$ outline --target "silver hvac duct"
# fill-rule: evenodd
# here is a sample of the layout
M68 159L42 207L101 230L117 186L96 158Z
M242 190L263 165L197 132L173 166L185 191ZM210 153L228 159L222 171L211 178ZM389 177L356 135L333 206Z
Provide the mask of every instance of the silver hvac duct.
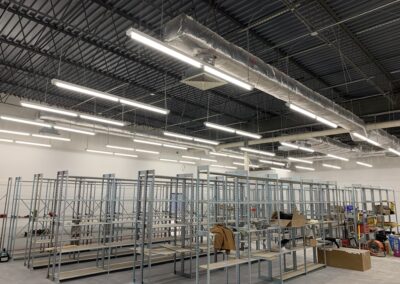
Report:
M351 112L342 107L270 65L243 49L229 42L211 30L196 21L187 15L180 15L168 22L165 27L165 31L164 42L193 57L210 59L211 57L215 67L225 72L250 83L256 88L283 101L296 105L337 124L350 132L357 131L365 135L366 130L364 121ZM400 145L400 141L396 138L383 131L376 131L367 134L374 135L382 145Z

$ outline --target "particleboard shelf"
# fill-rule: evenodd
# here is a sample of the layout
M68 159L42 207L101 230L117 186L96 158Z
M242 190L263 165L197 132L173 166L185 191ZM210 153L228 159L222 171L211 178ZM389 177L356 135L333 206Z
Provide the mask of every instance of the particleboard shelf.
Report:
M228 260L215 263L210 263L207 267L207 264L198 266L200 267L200 268L208 270L215 270L224 268L238 265L254 261L256 259L230 259L232 260Z

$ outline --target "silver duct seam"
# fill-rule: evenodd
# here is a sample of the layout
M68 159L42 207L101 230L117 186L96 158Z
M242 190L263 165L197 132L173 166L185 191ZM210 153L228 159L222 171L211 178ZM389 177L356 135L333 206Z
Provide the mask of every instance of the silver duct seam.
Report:
M250 83L256 88L283 101L294 104L313 113L337 124L350 132L355 131L366 134L366 130L364 121L354 114L282 72L243 49L229 42L211 30L186 15L180 15L168 22L165 27L165 33L164 40L168 45L172 46L188 55L199 58L212 56L214 59L214 66L219 69L225 72ZM379 136L380 143L383 145L400 145L400 141L396 138L388 134L383 136L384 131L377 131L372 134Z

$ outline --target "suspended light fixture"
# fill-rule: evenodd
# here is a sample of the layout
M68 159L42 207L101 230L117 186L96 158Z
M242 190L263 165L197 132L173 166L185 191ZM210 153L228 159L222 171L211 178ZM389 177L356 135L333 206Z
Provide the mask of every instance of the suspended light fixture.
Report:
M270 164L280 166L284 166L287 164L283 163L269 160L266 160L260 159L259 162L267 164Z
M197 164L195 162L189 161L180 160L179 163L188 164Z
M231 83L244 89L247 90L251 91L253 88L253 86L247 83L243 82L243 81L225 73L213 67L206 65L204 65L203 68L204 71L212 75L230 83Z
M197 68L201 68L202 64L198 61L178 51L173 48L168 46L162 42L141 32L133 28L129 28L126 33L130 38L151 48L161 52L177 59L181 61Z
M100 98L106 100L117 102L119 101L119 98L115 96L109 94L105 92L100 91L82 86L68 82L56 79L52 79L51 82L54 85L60 88L66 89L71 91L76 92L94 97Z
M64 131L87 135L94 136L95 134L94 132L82 130L73 128L58 126L54 126L55 129Z
M315 171L315 169L314 168L299 166L295 166L295 168L305 170L311 171Z
M138 157L137 155L129 154L124 153L114 152L115 157L116 156L129 157L134 158L138 158Z
M260 139L263 137L260 135L256 134L240 130L239 130L229 127L213 123L208 122L204 122L204 125L207 127L219 130L230 133L234 133L241 136L244 136L256 139Z
M373 167L373 165L366 163L357 161L356 163L359 165L367 167L371 167L369 168Z
M245 147L240 147L240 150L246 152L257 154L269 156L275 156L275 153L264 151L259 150L251 148Z
M2 129L0 129L0 133L10 134L14 135L25 136L30 136L30 133L24 132L14 131Z
M324 167L336 169L340 169L338 170L343 169L339 166L337 166L329 164L323 163L322 166Z
M6 139L0 138L0 142L12 143L15 142L11 139Z
M316 152L313 149L301 146L298 146L298 145L286 142L280 142L281 145L291 148L300 150L311 153Z
M107 119L94 116L84 115L80 114L79 117L86 120L89 120L98 122L108 124L119 126L125 126L125 123L123 122Z
M151 145L155 146L159 146L163 145L161 143L144 140L138 139L133 139L134 142L138 143Z
M182 139L190 141L194 141L207 144L214 145L219 145L219 142L195 137L181 134L167 131L165 131L164 130L163 135L176 138Z
M282 168L270 167L270 169L277 171L291 172L291 170L289 169Z
M167 115L169 112L169 110L157 107L147 104L132 100L118 97L107 93L75 84L56 79L52 79L51 82L55 86L75 92L110 101L114 102L118 102L124 105L127 105L154 112L157 113Z
M189 136L176 133L165 131L162 133L166 136L173 137L186 140L192 141L193 139L193 137Z
M31 103L29 102L22 101L20 102L21 106L28 108L54 113L68 116L73 117L77 117L78 115L77 113L70 111L60 109L51 107L38 104Z
M328 126L333 128L337 128L338 126L338 125L324 118L318 116L310 112L295 105L291 104L289 104L289 108L306 116L316 120Z
M400 152L392 148L388 148L388 152L389 151L399 156L400 156Z
M221 144L217 141L214 141L205 139L199 138L194 137L193 140L197 142L208 144L213 145L218 145Z
M20 144L32 146L46 147L49 148L52 146L49 144L35 143L31 142L16 140L15 143Z
M210 165L210 167L222 168L229 169L236 169L238 168L233 166L229 166L215 165Z
M189 148L185 147L171 144L162 144L163 147L182 150L186 150Z
M358 138L375 146L380 147L381 147L381 144L371 139L356 132L351 133Z
M44 127L49 128L53 127L52 126L51 124L38 122L26 119L22 119L8 116L0 116L1 119L3 120L10 121L18 123L26 124L31 125Z
M132 106L137 108L146 110L157 113L165 115L169 114L170 111L166 109L161 108L147 104L136 101L125 99L120 99L119 102L124 105L127 105Z
M331 154L327 154L327 157L329 157L340 160L348 162L349 160L349 159L335 155Z
M113 152L103 151L91 149L86 149L86 152L93 153L102 154L109 155L113 155Z
M301 159L298 158L288 157L288 160L296 162L299 162L309 164L313 164L313 161Z
M237 162L233 162L234 165L245 166L245 164L243 163ZM249 167L252 168L258 168L261 166L255 165L253 165L249 164Z
M159 160L161 161L170 162L176 162L174 163L179 162L177 160L169 159L160 158Z
M142 149L135 149L136 152L146 153L149 154L153 154L158 155L161 153L157 151L153 151Z

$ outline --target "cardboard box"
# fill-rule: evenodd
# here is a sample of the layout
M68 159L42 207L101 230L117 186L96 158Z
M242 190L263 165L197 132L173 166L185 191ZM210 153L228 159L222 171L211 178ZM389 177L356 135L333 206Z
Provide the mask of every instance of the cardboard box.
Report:
M277 214L279 213L275 212L274 212L271 223L271 225L277 225L281 227L303 227L306 223L306 219L303 215L302 216L296 208L293 212L291 220L287 219L279 219L278 221Z
M322 264L324 263L328 266L353 270L361 271L365 271L371 269L371 263L370 252L367 250L363 250L348 248L318 248L318 262ZM326 264L325 261L325 255L326 257Z
M394 213L393 211L391 211L390 207L386 205L374 205L374 212L377 214L385 215L389 215L393 212Z
M318 243L318 241L316 239L312 238L306 238L305 241L305 245L308 246L313 247L317 247Z

